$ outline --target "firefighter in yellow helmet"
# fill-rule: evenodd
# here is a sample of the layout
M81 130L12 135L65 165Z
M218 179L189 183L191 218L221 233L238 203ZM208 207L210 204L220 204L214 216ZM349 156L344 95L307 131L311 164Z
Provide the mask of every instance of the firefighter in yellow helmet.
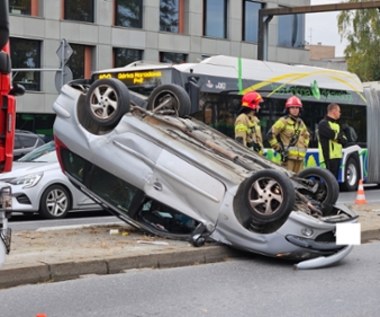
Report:
M293 172L298 173L304 168L304 161L309 143L310 135L306 126L302 119L300 117L300 113L303 106L301 101L297 96L293 96L288 98L285 105L286 115L278 119L273 125L268 133L268 141L272 148L281 154L282 160L282 165Z
M259 117L258 119L256 115L260 108L260 103L262 103L263 99L259 93L253 91L245 94L242 98L242 103L240 111L238 116L235 121L235 140L247 147L252 149L261 155L263 154L263 143Z

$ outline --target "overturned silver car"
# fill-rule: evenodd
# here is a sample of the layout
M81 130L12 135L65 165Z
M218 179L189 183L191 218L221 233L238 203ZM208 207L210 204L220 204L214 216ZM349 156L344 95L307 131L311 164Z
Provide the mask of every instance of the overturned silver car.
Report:
M84 80L74 81L64 86L53 107L57 115L54 128L58 156L64 172L75 185L114 214L131 225L149 233L169 238L188 239L196 246L200 246L209 239L240 249L269 256L297 260L296 268L322 267L338 262L352 250L351 245L336 245L336 223L353 223L358 221L355 213L343 207L336 207L339 190L337 182L333 175L325 169L309 168L296 175L269 161L201 122L186 116L190 110L190 101L188 95L181 87L174 85L163 85L156 88L147 99L127 90L126 86L116 79L101 79L91 83Z

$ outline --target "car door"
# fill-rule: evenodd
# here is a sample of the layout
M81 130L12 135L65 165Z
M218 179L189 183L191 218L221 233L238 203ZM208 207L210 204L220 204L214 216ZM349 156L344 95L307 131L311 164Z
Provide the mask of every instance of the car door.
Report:
M161 202L178 210L192 218L202 222L206 221L212 225L216 224L219 213L220 207L223 201L225 193L225 187L223 183L197 166L192 164L176 154L163 148L157 160L151 179L147 181L144 190L147 195Z

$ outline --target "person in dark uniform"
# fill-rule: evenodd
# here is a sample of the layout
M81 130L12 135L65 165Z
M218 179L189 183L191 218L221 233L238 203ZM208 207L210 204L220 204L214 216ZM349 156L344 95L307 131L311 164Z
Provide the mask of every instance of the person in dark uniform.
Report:
M338 178L339 174L339 170L340 164L343 154L343 146L347 143L347 139L338 121L339 121L341 114L341 110L339 105L335 103L330 103L327 108L327 114L324 119L321 120L318 125L319 154L320 166L324 163L327 169L329 170Z

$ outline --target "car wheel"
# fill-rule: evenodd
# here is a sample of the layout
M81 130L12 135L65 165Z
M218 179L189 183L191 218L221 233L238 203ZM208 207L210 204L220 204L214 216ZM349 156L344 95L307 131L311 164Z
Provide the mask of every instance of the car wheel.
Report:
M71 208L71 196L68 190L64 186L56 184L58 185L52 185L45 190L41 197L40 206L40 217L48 219L58 219L66 217L67 213Z
M159 114L174 115L183 117L189 115L191 111L191 104L190 97L184 89L178 85L171 84L167 84L156 87L152 92L148 99L147 109Z
M130 107L130 98L128 88L119 80L113 78L109 79L101 79L94 82L90 87L87 93L85 109L89 117L93 122L102 127L111 128L115 127L119 122L123 115L129 111Z
M344 182L342 185L342 189L346 191L355 191L358 187L360 176L360 169L358 159L355 157L351 156L347 161L346 165L345 166L344 178Z
M311 189L301 193L311 199L319 202L326 207L331 206L336 203L339 195L339 185L335 177L329 170L321 168L315 167L311 167L303 170L297 175L300 178L305 180L304 185Z
M289 178L284 174L275 170L265 169L255 173L252 176L242 183L235 198L234 203L235 214L244 227L251 231L267 233L273 232L279 228L286 220L291 211L294 206L295 200L295 193L294 188Z

